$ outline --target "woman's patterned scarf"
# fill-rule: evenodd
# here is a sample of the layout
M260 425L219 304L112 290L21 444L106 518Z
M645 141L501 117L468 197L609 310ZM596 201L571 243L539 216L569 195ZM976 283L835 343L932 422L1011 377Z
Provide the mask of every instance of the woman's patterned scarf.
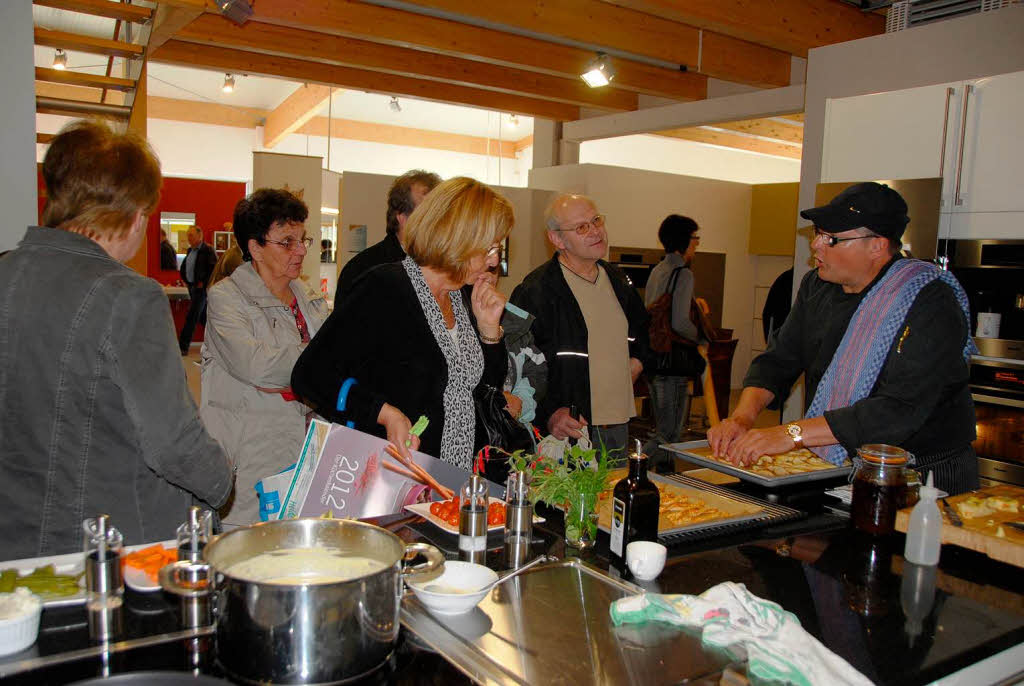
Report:
M447 364L448 378L443 395L444 419L440 457L445 462L467 470L471 469L475 436L475 410L473 392L482 377L484 366L483 353L474 327L470 320L460 291L451 291L449 295L453 308L458 334L458 347L454 344L438 304L425 281L421 269L411 257L405 257L402 264L412 284L422 310L435 339L443 354Z
M805 416L809 418L822 416L825 411L849 406L869 395L874 386L897 336L903 329L907 313L922 288L938 278L952 288L966 319L970 323L969 305L965 292L953 275L932 264L914 259L898 259L863 298L846 329L843 338L818 386ZM841 464L847 456L847 450L840 443L810 449L820 457L834 464ZM968 334L963 351L965 360L978 351L972 337Z

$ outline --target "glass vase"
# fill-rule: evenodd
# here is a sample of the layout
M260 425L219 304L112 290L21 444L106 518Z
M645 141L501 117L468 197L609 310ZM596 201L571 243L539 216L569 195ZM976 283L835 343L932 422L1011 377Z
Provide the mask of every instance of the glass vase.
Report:
M565 516L565 541L567 546L581 550L589 549L595 545L597 533L598 514L596 510L597 498L598 493L577 493L569 501L569 506Z

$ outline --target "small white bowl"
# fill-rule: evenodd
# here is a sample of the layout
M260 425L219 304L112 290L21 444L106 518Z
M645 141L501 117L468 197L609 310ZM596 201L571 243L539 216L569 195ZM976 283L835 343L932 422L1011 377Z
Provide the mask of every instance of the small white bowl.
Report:
M430 581L408 582L408 585L423 605L436 614L449 615L459 615L470 611L478 605L488 592L484 588L498 579L497 573L483 565L460 561L446 561L443 573Z
M19 652L31 646L37 639L42 608L42 604L36 596L31 596L35 601L35 607L27 613L14 618L0 619L0 656L5 656Z

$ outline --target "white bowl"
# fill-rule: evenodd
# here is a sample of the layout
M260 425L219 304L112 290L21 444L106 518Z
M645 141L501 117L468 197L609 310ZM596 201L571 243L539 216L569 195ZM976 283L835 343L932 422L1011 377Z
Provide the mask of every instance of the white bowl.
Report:
M8 655L22 651L32 645L36 640L38 633L42 604L36 596L31 596L35 601L35 607L27 613L14 618L0 619L0 656Z
M443 573L430 581L408 582L408 585L423 605L436 614L449 615L456 615L468 612L475 608L486 595L486 590L480 590L498 579L497 573L483 565L460 561L446 561Z

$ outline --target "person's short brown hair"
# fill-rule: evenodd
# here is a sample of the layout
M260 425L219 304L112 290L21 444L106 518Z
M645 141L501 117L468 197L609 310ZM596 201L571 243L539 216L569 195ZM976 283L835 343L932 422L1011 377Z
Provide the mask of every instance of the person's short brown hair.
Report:
M96 120L81 120L67 124L51 142L43 160L42 171L47 193L47 203L42 216L42 225L82 233L92 238L122 238L132 228L136 214L140 211L147 215L155 209L159 200L162 181L159 160L149 143L136 133L117 133L106 123Z
M499 243L508 235L514 225L514 211L511 202L488 186L468 177L456 177L443 182L431 191L413 212L406 223L403 239L407 253L421 266L437 269L459 282L464 278L468 261L474 256L487 252L494 244Z
M396 178L389 189L387 199L386 230L387 234L396 234L399 230L398 214L404 214L408 217L415 208L412 192L412 186L418 184L424 186L429 192L442 182L440 176L434 173L418 169L413 169Z

